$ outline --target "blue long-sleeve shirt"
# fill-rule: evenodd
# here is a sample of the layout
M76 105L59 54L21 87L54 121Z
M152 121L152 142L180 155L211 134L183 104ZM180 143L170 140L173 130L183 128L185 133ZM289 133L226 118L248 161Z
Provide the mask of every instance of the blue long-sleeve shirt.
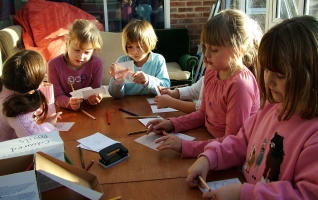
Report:
M155 87L159 86L166 87L170 87L170 81L164 57L160 54L150 52L148 59L142 66L140 70L135 64L134 67L135 72L142 70L144 73L148 75L148 84L145 86L139 84L133 83L125 83L121 85L116 85L114 78L111 78L109 84L108 91L111 96L115 98L121 98L126 95L140 95L153 94L157 94L155 88ZM119 57L116 62L119 63L128 61L132 59L127 55Z

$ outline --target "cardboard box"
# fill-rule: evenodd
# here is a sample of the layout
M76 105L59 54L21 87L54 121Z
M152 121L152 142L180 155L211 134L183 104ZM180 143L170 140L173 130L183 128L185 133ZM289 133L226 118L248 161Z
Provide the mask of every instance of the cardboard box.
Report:
M57 187L64 186L90 199L99 199L103 194L102 188L97 177L90 173L79 168L75 167L42 152L38 152L33 155L27 155L0 160L0 199L4 199L8 198L13 199L27 199L36 200L41 199L40 193L49 190L54 189ZM33 161L35 164L35 170L25 171Z
M64 161L64 143L60 136L58 131L53 131L40 134L24 137L19 138L2 142L0 142L0 160L6 158L15 157L25 155L31 155L38 151L41 151L54 157Z

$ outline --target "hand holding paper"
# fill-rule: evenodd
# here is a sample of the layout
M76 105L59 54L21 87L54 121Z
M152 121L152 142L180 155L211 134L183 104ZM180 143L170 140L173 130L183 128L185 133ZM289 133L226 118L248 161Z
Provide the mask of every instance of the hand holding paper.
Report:
M134 65L133 60L129 61L128 61L120 63L114 63L111 67L110 75L112 75L115 79L117 81L124 80L124 82L131 82L133 81L133 77L132 76L134 73Z

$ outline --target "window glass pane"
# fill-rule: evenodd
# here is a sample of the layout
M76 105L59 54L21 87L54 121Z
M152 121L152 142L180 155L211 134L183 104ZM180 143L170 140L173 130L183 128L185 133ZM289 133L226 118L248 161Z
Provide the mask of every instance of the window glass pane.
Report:
M311 15L318 17L318 0L308 0L307 2L306 0L306 4L309 6L305 6L308 8L308 12L307 10L306 14Z
M297 4L298 4L297 0L277 0L277 4L276 17L285 20L283 19L288 19L293 17L294 16L298 15L298 8Z

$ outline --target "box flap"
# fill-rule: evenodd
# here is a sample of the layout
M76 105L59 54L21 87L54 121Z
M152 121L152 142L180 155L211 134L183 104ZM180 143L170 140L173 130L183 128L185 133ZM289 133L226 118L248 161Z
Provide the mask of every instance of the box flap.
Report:
M102 189L96 176L90 173L78 168L61 161L57 159L42 152L37 152L35 155L35 168L37 172L57 182L62 185L63 185L88 198L93 199L99 199L103 194ZM38 182L39 186L42 183Z
M55 130L55 131L48 132L31 136L18 138L16 139L10 140L3 142L0 143L1 148L0 155L0 159L25 155L33 154L38 151L41 150L41 151L53 156L64 161L64 145L63 141L59 135L59 132Z

